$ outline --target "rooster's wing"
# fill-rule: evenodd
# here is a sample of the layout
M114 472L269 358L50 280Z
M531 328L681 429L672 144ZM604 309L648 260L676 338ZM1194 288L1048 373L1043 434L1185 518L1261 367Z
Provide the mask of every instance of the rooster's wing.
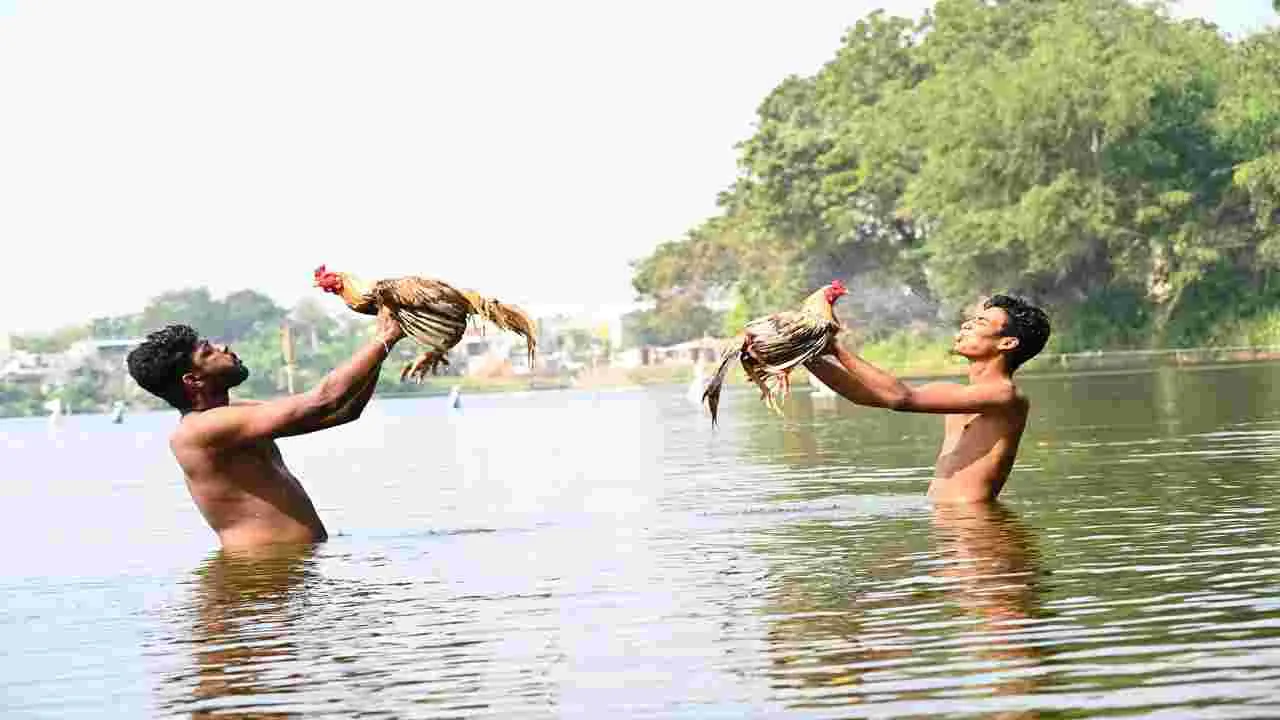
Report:
M765 367L766 372L776 373L786 371L819 355L826 347L830 338L838 329L836 324L808 313L795 311L785 311L752 321L744 327L748 340L743 350Z
M394 317L408 335L428 349L443 355L460 341L466 329L468 316L472 307L462 292L445 282L423 277L411 276L379 281L373 289L380 303L390 308Z

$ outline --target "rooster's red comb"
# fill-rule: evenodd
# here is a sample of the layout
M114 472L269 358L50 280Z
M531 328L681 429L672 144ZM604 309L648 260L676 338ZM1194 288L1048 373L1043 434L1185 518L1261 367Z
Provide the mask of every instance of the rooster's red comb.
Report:
M835 279L831 281L830 285L832 289L843 293L847 293L847 289L843 283L839 279Z
M317 280L327 273L326 267L323 263L322 265L315 269L314 275Z

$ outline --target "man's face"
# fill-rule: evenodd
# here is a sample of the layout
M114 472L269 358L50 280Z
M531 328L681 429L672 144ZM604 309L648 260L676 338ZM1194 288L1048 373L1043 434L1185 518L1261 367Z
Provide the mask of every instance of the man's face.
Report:
M983 359L997 356L1002 352L1016 347L1017 338L1002 336L1009 320L1007 313L1001 308L979 306L961 325L954 339L953 352L970 359Z
M197 345L192 354L192 374L215 389L228 389L241 383L249 376L249 371L227 345L215 345L203 338Z

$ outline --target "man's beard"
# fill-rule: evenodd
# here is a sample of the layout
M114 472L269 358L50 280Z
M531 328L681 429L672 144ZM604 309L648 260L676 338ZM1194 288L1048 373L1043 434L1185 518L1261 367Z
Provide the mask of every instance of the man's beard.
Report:
M249 377L250 373L249 369L243 364L237 363L236 365L220 375L219 379L224 388L229 389L234 387L242 383Z

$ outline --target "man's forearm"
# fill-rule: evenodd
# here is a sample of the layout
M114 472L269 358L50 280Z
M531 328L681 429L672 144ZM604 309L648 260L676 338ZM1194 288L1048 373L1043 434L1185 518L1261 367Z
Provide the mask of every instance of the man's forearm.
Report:
M314 390L323 402L335 408L342 408L352 402L365 390L372 392L372 385L376 385L376 375L383 361L389 352L389 345L379 336L372 340L355 352L349 361L331 371ZM365 383L373 375L373 382Z
M308 423L306 427L307 432L334 427L350 422L358 418L369 401L376 387L381 365L378 365L365 380L357 394L335 411L323 417Z
M381 370L381 363L379 363L366 378L363 385L354 397L340 409L334 420L338 423L347 422L359 417L374 393Z
M833 353L824 354L806 363L806 367L825 384L854 403L876 407L895 409L900 408L909 396L911 390L894 376L878 368L846 350L837 343L833 343Z

